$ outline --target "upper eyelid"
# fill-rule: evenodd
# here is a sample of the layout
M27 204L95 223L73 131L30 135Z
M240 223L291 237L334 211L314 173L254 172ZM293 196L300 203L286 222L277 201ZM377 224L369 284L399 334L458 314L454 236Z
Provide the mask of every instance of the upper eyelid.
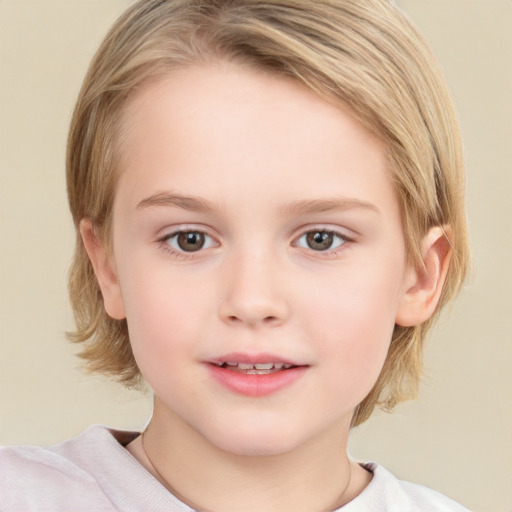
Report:
M350 233L354 233L353 231L339 227L332 227L332 225L311 225L313 226L302 227L299 233L294 236L291 243L293 247L297 248L299 250L306 251L307 254L313 254L318 258L323 258L333 257L347 250L356 240L357 234L346 234L346 231L350 231ZM304 236L312 232L317 232L330 233L340 238L343 242L339 245L333 248L330 248L323 251L315 251L314 249L304 248L299 245L299 240Z
M319 224L310 224L301 226L293 229L293 236L297 236L308 232L315 231L330 232L339 234L345 236L354 236L358 233L354 230L349 228L318 223ZM169 226L158 230L158 232L162 234L161 236L171 236L178 233L185 232L199 232L207 234L214 237L212 231L217 231L213 228L207 225L182 224L175 226Z
M195 232L210 236L210 237L214 239L218 238L211 233L211 229L207 227L199 227L187 224L174 227L169 227L159 230L159 234L157 234L158 240L163 240L168 239L181 233L193 233Z
M353 239L337 231L320 229L313 229L305 231L298 236L294 238L294 245L297 245L300 240L309 233L325 233L334 235L334 237L337 237L344 242L340 245L344 245L349 242L353 242ZM324 251L317 251L326 254L330 252L330 251L334 251L338 249L338 247L332 249L328 249Z
M319 232L332 233L339 236L348 241L353 241L358 234L354 230L337 226L336 227L328 224L320 224L316 225L310 225L301 227L292 238L295 240L307 233L318 231Z
M161 234L157 234L155 240L159 245L164 245L172 250L177 253L182 253L182 251L178 249L173 248L169 242L171 240L177 236L182 233L199 233L209 238L213 241L213 245L220 246L219 238L211 234L210 230L188 225L173 228L169 227L162 230L160 230ZM184 250L182 254L188 254ZM201 249L196 252L200 252L204 249ZM190 254L194 254L192 251Z
M215 238L205 231L194 229L196 230L180 230L172 232L166 235L164 235L159 239L163 241L171 239L183 233L198 233L207 236L212 239L215 240Z
M352 229L326 224L316 224L304 225L295 229L290 237L292 242L297 240L302 236L310 232L316 231L336 234L347 241L353 241L359 234ZM180 233L195 232L201 233L215 240L218 244L222 243L222 237L213 233L215 230L209 226L199 226L191 224L184 224L173 227L169 227L159 230L161 234L157 234L157 241L163 241L172 238Z
M175 247L170 241L182 233L200 233L206 236L212 240L214 246L219 244L215 237L211 236L207 231L195 228L190 229L178 229L163 235L157 239L158 244L161 248L175 257L182 259L190 259L200 257L204 250L210 249L212 247L202 247L196 251L186 251L180 248Z

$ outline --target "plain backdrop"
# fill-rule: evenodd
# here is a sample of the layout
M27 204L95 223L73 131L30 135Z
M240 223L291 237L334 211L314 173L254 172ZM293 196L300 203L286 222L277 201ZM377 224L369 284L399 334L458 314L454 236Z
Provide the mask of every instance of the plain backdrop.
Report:
M512 272L509 260L512 250L512 1L508 0L401 0L400 5L421 28L442 63L455 98L463 130L468 170L468 212L475 270L454 308L442 318L425 347L427 373L418 402L401 405L393 416L378 412L369 422L354 430L350 449L353 457L379 461L400 477L435 488L478 512L512 512L512 403ZM0 444L51 444L69 438L94 422L127 429L143 429L152 409L149 395L127 391L103 378L85 375L64 332L72 328L72 316L67 301L66 276L75 237L66 204L64 173L65 140L72 107L89 60L105 32L130 1L114 0L0 0Z

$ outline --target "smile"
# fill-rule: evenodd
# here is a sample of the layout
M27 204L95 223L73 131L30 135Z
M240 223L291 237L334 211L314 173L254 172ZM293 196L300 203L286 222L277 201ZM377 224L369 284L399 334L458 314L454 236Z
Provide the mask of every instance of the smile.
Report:
M211 361L207 365L210 374L216 382L229 391L250 397L261 397L276 393L291 386L308 372L309 365L296 364L290 361L284 361L277 357L269 355L265 356L233 356Z
M232 371L244 373L248 375L264 375L274 373L278 371L285 370L292 368L294 365L285 363L275 362L252 364L243 363L231 361L228 361L223 363L214 363L218 366Z

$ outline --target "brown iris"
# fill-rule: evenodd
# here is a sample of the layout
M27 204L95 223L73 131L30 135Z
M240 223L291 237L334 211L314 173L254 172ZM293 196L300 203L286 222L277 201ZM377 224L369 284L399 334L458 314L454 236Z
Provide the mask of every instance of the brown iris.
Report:
M194 252L202 249L205 243L205 234L198 232L182 232L177 235L177 242L180 249L186 252Z
M306 237L307 245L312 249L318 251L323 251L327 250L332 247L334 237L332 233L319 231L307 233Z

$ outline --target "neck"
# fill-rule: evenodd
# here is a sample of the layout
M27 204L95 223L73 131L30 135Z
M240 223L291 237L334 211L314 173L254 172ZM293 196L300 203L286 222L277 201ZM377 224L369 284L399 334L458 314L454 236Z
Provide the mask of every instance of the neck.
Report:
M137 439L140 449L131 451L161 483L180 500L198 510L232 512L242 509L247 512L264 510L269 512L286 510L303 511L332 511L354 498L367 484L371 478L360 466L349 461L346 452L346 440L349 432L343 436L341 432L326 432L323 437L283 454L259 456L238 455L226 452L213 445L178 420L171 422L155 413L144 435Z

